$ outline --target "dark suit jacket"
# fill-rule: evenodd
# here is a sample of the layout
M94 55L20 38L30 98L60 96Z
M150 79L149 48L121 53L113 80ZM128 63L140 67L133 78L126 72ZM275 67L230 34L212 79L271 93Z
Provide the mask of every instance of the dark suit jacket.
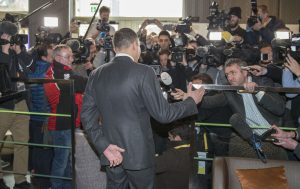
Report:
M282 118L285 112L285 101L282 96L276 93L272 93L266 92L259 103L257 99L253 94L253 98L258 109L266 120L271 124L276 124L280 126L282 125ZM235 91L231 91L229 92L225 92L212 96L208 96L203 98L202 102L200 107L207 108L221 107L222 106L229 105L233 113L239 113L245 117L245 105L243 101L242 96ZM253 81L257 83L260 86L273 86L272 81L264 77L259 78L253 78Z
M115 144L126 150L123 154L124 159L122 164L123 168L133 170L138 170L154 166L154 145L152 132L150 122L150 116L162 123L166 123L171 122L177 119L192 115L197 113L197 106L191 97L186 100L181 102L170 104L164 99L159 83L152 68L145 65L134 63L129 57L123 56L113 58L111 62L100 67L91 73L85 92L81 116L84 128L88 136L94 144L97 151L101 154L107 148L109 144ZM104 165L109 165L107 160L102 154L100 162ZM99 127L98 119L101 115L103 124Z

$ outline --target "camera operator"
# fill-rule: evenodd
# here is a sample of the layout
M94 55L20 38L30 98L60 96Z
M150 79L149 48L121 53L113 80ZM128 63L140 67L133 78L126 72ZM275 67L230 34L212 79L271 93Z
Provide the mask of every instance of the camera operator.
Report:
M229 21L227 26L225 29L225 31L228 31L233 37L233 42L237 44L239 44L243 43L245 39L246 31L242 28L241 28L239 24L241 17L241 8L239 7L231 7L228 14L229 18Z
M271 42L274 37L274 32L279 29L286 28L285 24L274 16L270 16L269 13L268 7L265 5L261 5L256 8L258 9L257 16L258 16L257 21L252 27L251 25L252 32L248 32L249 36L248 40L251 40L251 44L257 44L260 42L258 41L265 42L271 44Z
M87 78L91 72L91 71L95 69L93 62L97 52L95 40L90 38L86 40L88 40L91 43L89 47L89 55L84 62L74 63L72 65L72 69L73 69L75 73L77 73L82 76Z
M110 26L109 27L109 34L110 36L114 35L115 31L115 29L110 25L109 24L110 8L106 6L102 6L99 10L99 14L100 18L98 21L98 23L93 23L93 24L88 34L88 37L90 37L96 40L97 37L99 37L99 34L102 32L98 30L97 27L98 26L102 24Z
M17 54L22 57L23 54L19 46L14 46L11 50L10 43L12 36L16 35L18 31L18 27L14 24L8 21L2 21L0 24L1 48L0 53L1 77L1 92L8 94L18 91L17 83L11 81L10 77L16 77L26 75L21 72L25 70L26 66L18 63L23 63L22 61L18 61L18 56L15 55ZM16 114L8 113L0 113L0 119L2 124L0 128L0 139L3 140L8 129L12 132L14 139L19 142L28 142L29 134L29 121L28 116ZM28 171L28 147L23 145L14 145L14 155L13 170L14 172L25 173ZM27 95L22 96L17 99L11 99L0 104L0 108L11 110L23 111L27 112L28 108L25 100ZM15 179L15 188L29 188L30 184L26 182L26 178L22 175L14 175ZM3 180L3 176L1 172L0 179L0 189L10 189L5 184ZM2 167L0 166L1 171Z

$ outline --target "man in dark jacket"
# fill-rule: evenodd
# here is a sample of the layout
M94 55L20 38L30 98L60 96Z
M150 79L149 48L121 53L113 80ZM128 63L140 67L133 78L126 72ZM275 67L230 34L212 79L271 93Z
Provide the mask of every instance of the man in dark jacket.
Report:
M27 75L24 72L26 68L25 62L29 63L23 59L19 61L19 58L24 58L23 55L25 56L25 52L20 51L20 47L15 45L11 49L10 41L12 36L18 32L18 29L16 25L8 21L2 21L0 24L0 36L1 40L0 53L1 79L1 89L2 95L5 95L25 89L23 88L19 88L16 82L11 82L11 77L17 77L21 75ZM3 140L8 129L12 132L15 141L22 142L28 142L28 131L29 121L28 116L19 114L11 113L0 113L0 118L1 122L0 129L0 139ZM23 145L14 145L14 154L13 171L20 173L26 173L28 170L28 147ZM27 95L22 95L22 97L12 98L3 102L0 102L0 109L22 111L28 111L27 105L25 101ZM15 189L22 188L29 188L30 186L26 179L23 175L14 175L16 183L14 187ZM0 189L8 189L4 182L2 178L2 172L0 175ZM0 170L2 169L0 166Z
M200 102L204 93L203 89L192 91L190 84L187 97L184 101L177 103L169 104L164 98L155 74L152 68L145 65L137 64L140 54L140 48L137 34L132 30L128 28L123 28L116 32L113 39L113 43L116 56L111 62L100 67L91 73L85 92L82 111L81 115L84 129L94 145L96 150L101 156L101 163L106 166L107 177L108 179L107 188L115 188L126 189L130 186L131 189L143 188L144 189L153 189L154 171L155 162L153 137L150 124L150 115L159 122L166 123L171 122L177 119L192 115L197 113L197 108L196 103ZM99 118L101 118L101 127L99 124Z

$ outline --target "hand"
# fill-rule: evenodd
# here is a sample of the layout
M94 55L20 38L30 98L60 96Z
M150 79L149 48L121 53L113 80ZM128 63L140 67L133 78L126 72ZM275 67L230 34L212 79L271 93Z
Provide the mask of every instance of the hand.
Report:
M284 131L275 125L272 125L271 129L272 128L276 130L276 133L272 134L271 136L279 140L283 138L293 138L294 136L294 132L288 132Z
M87 70L92 70L93 68L93 64L91 62L87 62L84 64L84 68Z
M255 87L257 87L257 84L254 82L248 82L244 83L244 88L251 93L253 93L255 91Z
M258 31L262 28L263 28L263 25L259 19L257 19L257 23L255 23L252 27L253 30Z
M110 144L105 150L103 153L110 163L110 167L114 167L120 165L122 163L123 159L123 157L121 153L124 152L125 152L125 150L121 148L116 145L114 145Z
M2 52L6 54L9 54L10 43L3 45L2 46ZM6 39L4 40L10 41L11 37L10 35L4 33L1 35L1 39Z
M286 149L293 150L295 149L298 144L299 143L295 140L290 138L281 138L277 140L279 140L280 141L275 143L274 141L274 144L281 146Z
M286 67L293 73L298 77L300 77L300 66L298 62L289 54L288 53L286 60L288 62L284 63L285 67Z
M248 66L246 67L250 69L248 70L252 75L257 76L262 76L267 74L267 68L257 65L251 65L253 66Z
M12 49L13 50L17 53L15 54L20 54L21 53L21 49L20 45L15 44L11 47Z
M235 35L237 36L233 36L233 42L237 42L238 43L242 42L243 38L241 36Z
M185 100L187 97L187 93L186 93L180 89L176 89L178 88L174 89L177 91L175 92L171 92L171 94L174 98L176 100Z
M205 92L205 91L202 87L199 89L193 91L192 88L192 83L189 83L187 90L187 93L186 98L189 97L193 98L193 99L195 102L197 104L201 102L204 94Z

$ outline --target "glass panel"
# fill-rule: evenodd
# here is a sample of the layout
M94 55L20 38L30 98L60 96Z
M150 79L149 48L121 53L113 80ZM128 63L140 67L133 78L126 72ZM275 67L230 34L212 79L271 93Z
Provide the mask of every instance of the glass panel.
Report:
M101 6L105 5L111 8L111 12L110 16L115 17L182 17L182 4L183 4L182 0L150 0L152 1L146 0L103 0ZM78 17L91 17L95 11L100 0L76 0L75 9L75 15Z
M28 12L29 9L28 0L0 0L0 11L3 12Z

